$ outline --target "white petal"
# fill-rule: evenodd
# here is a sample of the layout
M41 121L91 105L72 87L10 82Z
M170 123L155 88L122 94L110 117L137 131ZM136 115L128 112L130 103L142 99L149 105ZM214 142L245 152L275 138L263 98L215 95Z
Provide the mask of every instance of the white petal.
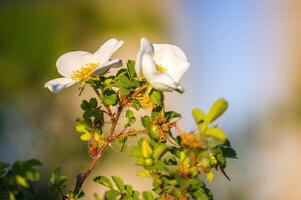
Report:
M118 59L114 59L108 62L103 65L99 66L93 73L93 75L98 75L103 73L107 71L108 69L113 68L118 68L123 66L122 61L123 60Z
M138 77L139 78L141 79L144 78L142 71L142 61L143 53L140 51L139 51L136 58L135 65L135 70Z
M122 46L124 42L120 40L118 40L114 38L112 38L104 43L93 55L94 55L94 61L99 63L102 64L107 63L115 52Z
M74 52L70 52L66 53L59 57L56 63L57 69L60 74L65 77L72 77L70 76L74 73L73 72L79 69L84 65L93 62L92 58L92 54L88 52L82 51L72 51Z
M150 80L147 81L152 85L152 87L158 90L165 91L170 91L174 90L179 92L182 93L184 92L184 90L180 85L180 84L173 80L171 76L165 73L159 73Z
M45 83L44 87L49 89L51 92L56 93L66 88L70 87L76 83L78 82L76 81L75 81L70 78L56 78L58 79L54 79L49 81Z
M142 39L141 37L140 44L140 51L143 53L149 54L153 55L154 51L153 43L152 45L148 40L149 39L147 39L143 37Z
M178 82L189 67L189 62L188 64L186 56L184 53L180 48L174 45L164 44L154 44L155 53L153 58L156 63L162 65L162 66L167 68L167 73L177 82Z

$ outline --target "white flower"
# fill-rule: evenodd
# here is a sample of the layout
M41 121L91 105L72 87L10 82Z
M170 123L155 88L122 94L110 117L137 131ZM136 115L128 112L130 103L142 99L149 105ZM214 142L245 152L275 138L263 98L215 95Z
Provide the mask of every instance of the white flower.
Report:
M135 67L136 72L139 78L145 78L152 86L154 88L161 91L170 91L174 90L183 93L184 91L183 87L178 83L180 79L185 72L189 67L190 64L187 61L187 59L183 51L178 47L174 45L166 44L152 44L145 38L141 38L140 45L140 49L137 55Z
M59 73L64 77L58 78L48 81L44 86L52 92L56 93L75 84L79 82L84 82L92 78L97 75L101 74L105 72L112 67L116 68L122 66L122 60L116 59L110 60L112 55L123 45L123 41L119 41L113 38L107 41L93 54L88 52L82 51L75 51L66 53L59 57L56 63L57 69Z

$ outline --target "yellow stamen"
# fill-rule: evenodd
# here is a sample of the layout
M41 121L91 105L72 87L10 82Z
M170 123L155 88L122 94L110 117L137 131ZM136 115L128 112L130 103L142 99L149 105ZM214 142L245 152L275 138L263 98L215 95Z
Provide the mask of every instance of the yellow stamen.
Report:
M85 81L92 78L92 74L96 69L98 65L99 67L99 63L89 63L91 64L86 64L82 66L81 67L81 68L73 72L72 76L70 77L74 80L79 81Z
M140 102L141 106L145 109L154 108L155 106L153 102L152 102L147 94L143 94L145 95L140 95L135 98Z
M161 65L157 64L156 65L156 71L160 73L165 73L167 70L167 68Z

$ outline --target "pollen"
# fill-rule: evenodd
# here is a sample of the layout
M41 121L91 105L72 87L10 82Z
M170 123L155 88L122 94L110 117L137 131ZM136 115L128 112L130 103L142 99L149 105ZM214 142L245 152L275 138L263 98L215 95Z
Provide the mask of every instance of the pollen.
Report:
M74 80L79 81L85 81L92 78L92 74L96 69L98 65L99 67L99 63L89 63L91 64L86 64L82 66L81 67L81 68L73 72L72 76L70 77Z
M161 65L157 64L156 65L156 71L160 73L165 73L167 70L167 68Z

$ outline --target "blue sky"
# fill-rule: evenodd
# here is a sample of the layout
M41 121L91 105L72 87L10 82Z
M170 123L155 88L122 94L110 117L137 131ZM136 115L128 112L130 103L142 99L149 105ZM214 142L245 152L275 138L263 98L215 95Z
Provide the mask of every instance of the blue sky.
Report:
M265 0L241 1L237 0L221 1L209 0L203 1L189 0L184 2L180 0L171 15L178 18L173 22L174 32L173 42L179 45L184 49L191 64L190 68L182 82L188 91L182 96L175 96L180 105L189 100L189 105L177 109L189 116L191 108L199 106L208 109L211 103L219 97L225 97L230 103L230 109L222 121L229 127L239 124L242 129L251 121L272 110L273 106L284 101L288 94L289 80L289 63L290 44L287 38L287 23L288 15L287 10L281 2ZM194 126L190 119L186 120L184 125L189 129Z

